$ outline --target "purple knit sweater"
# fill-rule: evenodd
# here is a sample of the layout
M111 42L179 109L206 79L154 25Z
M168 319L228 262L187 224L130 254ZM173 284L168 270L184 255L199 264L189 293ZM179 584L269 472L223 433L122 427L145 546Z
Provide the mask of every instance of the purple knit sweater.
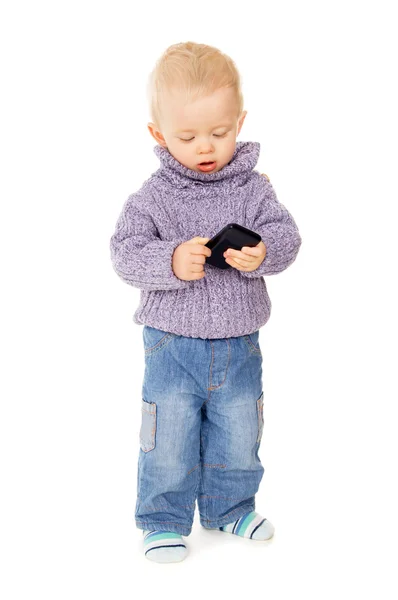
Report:
M237 142L231 161L216 173L197 172L184 166L172 156L167 149L159 145L153 148L161 163L160 168L151 175L137 192L131 194L125 202L110 241L111 258L114 270L124 282L140 289L140 303L133 317L134 322L181 335L206 339L240 336L255 332L267 322L270 316L271 304L263 276L279 273L294 262L301 244L301 237L292 216L277 199L271 183L254 168L259 158L260 146L258 142ZM266 258L256 270L249 272L240 271L234 268L220 269L207 263L203 264L206 275L202 279L187 281L179 279L172 270L172 255L178 245L196 236L211 238L227 224L232 222L242 225L259 233L266 247Z

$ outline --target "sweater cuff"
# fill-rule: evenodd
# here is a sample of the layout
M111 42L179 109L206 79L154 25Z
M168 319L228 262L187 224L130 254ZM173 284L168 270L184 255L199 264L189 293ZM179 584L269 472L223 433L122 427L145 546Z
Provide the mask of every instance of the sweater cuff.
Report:
M255 270L247 272L241 271L242 275L248 278L252 278L276 274L282 272L294 262L297 256L301 243L301 238L297 230L291 232L291 235L283 239L280 235L275 236L269 231L261 237L266 249L266 255L262 263Z
M177 247L186 240L184 239L177 239L170 241L159 241L153 242L145 248L145 262L140 273L136 273L136 283L141 289L152 290L167 290L187 288L191 285L191 281L183 280L177 277L172 268L172 261L174 252Z

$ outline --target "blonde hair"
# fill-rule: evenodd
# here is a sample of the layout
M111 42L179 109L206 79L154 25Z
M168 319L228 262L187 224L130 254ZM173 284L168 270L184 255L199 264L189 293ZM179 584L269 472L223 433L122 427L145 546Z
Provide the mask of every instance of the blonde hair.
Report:
M234 61L228 56L215 47L190 41L182 43L177 43L167 48L157 62L148 79L147 92L151 118L155 125L160 129L162 118L162 105L165 93L175 90L185 95L185 101L190 102L208 95L223 87L228 87L234 89L237 105L237 118L241 115L243 108L243 95L241 89L241 78Z

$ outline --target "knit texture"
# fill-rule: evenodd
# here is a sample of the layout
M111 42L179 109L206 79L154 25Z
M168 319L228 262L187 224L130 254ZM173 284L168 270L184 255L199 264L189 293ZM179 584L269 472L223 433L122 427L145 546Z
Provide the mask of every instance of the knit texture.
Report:
M139 305L133 316L133 321L180 335L210 339L247 335L254 332L264 325L270 317L271 303L263 276L277 274L293 263L299 251L301 240L297 225L289 212L278 200L270 181L255 169L261 151L259 142L237 142L231 161L216 173L197 172L186 167L174 158L167 149L157 144L153 149L160 162L160 168L145 181L139 190L131 194L125 202L110 241L111 260L115 271L124 282L141 290ZM172 255L178 245L196 236L211 238L228 223L237 223L258 233L266 247L266 258L256 270L249 272L240 271L232 267L221 269L207 263L203 264L206 275L202 279L189 281L179 279L172 270Z

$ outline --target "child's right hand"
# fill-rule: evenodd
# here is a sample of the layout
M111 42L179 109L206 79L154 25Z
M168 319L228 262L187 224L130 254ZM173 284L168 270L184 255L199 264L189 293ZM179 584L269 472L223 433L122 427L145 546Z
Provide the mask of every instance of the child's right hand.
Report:
M205 276L204 265L206 256L211 256L211 249L203 245L211 239L197 236L179 245L174 251L172 259L172 268L176 276L180 279L189 281L203 278Z

